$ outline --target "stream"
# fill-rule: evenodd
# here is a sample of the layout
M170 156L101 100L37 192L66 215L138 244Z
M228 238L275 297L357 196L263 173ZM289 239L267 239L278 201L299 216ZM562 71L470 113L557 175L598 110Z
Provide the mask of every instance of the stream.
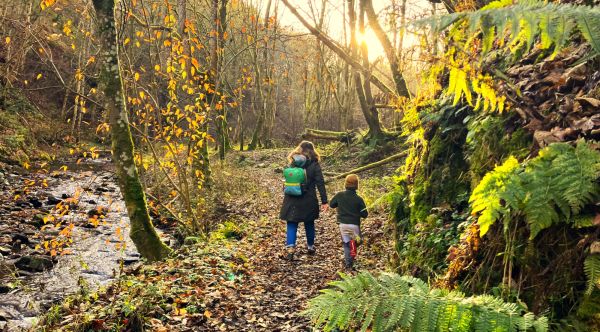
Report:
M139 263L139 255L128 236L128 219L109 159L91 160L79 165L69 165L67 172L34 175L37 182L47 180L47 186L34 189L15 201L14 194L23 183L22 176L33 176L14 173L1 173L0 182L0 233L0 331L22 331L31 328L39 315L43 314L54 304L59 303L65 296L78 292L83 285L89 290L94 290L114 279L123 266ZM59 237L59 232L73 223L71 231L72 244L67 248L70 253L51 257L42 249L45 240ZM54 209L61 201L70 208L59 227L43 227L42 215ZM96 227L88 220L96 214L101 222Z

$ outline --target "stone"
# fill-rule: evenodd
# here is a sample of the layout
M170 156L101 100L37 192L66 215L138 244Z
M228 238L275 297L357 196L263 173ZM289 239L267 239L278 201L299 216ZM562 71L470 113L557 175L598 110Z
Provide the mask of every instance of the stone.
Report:
M0 294L4 294L9 292L14 288L8 285L0 284Z
M37 228L41 228L44 224L44 217L46 217L42 214L35 214L31 220L26 221L27 224L33 226Z
M16 233L12 235L12 241L15 242L19 241L19 242L23 244L28 244L29 242L29 238L24 234Z
M24 256L18 259L15 263L16 267L21 270L33 272L42 272L52 267L54 264L51 258L47 256L37 255L32 256Z
M94 190L97 192L101 193L105 193L109 191L107 188L102 187L98 187Z
M15 266L7 261L6 260L2 260L1 262L0 260L0 277L9 276L9 275L13 275L15 271Z
M195 244L201 242L201 239L199 237L195 237L191 236L190 237L186 237L184 240L184 244L186 245L190 245Z
M62 201L62 199L60 199L54 196L50 195L49 194L46 201L47 205L55 205Z
M4 246L0 246L0 255L5 256L7 256L11 254L11 249L8 247Z
M123 264L126 266L128 266L139 261L141 259L138 257L130 256L122 259Z
M95 216L99 217L104 216L106 215L107 209L106 207L98 206L88 211L87 214L90 218Z
M42 207L43 203L36 197L31 197L29 198L29 202L35 209Z

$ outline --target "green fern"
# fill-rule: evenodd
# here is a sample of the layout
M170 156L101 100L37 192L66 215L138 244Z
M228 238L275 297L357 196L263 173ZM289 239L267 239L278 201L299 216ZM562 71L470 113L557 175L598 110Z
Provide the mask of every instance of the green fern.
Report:
M536 318L533 314L524 312L520 307L512 303L506 303L499 299L488 295L466 297L460 292L432 289L420 279L392 274L385 274L375 277L367 272L363 272L354 277L343 275L341 280L330 283L335 288L323 290L321 295L310 300L308 309L304 312L318 328L322 328L326 331L332 331L337 329L366 331L370 328L372 332L403 330L414 331L548 331L548 323L545 317Z
M598 196L599 190L597 180L600 176L600 153L583 140L574 147L566 143L555 143L540 151L539 156L531 160L523 166L518 164L515 158L511 157L502 165L485 175L470 197L473 213L479 213L478 223L483 236L492 224L501 219L506 223L516 216L523 215L530 226L530 238L534 238L540 231L564 220L573 222L575 227L583 227L583 220L575 219L585 204L589 204Z
M513 52L522 47L529 51L538 36L540 37L540 49L553 49L555 54L564 47L569 36L576 28L590 44L596 54L600 53L600 8L588 6L567 4L559 4L534 0L513 1L509 0L493 1L478 11L456 13L419 20L413 23L420 26L427 25L432 27L434 31L440 32L453 25L467 24L468 30L463 38L470 38L479 30L482 34L482 53L489 51L494 40L504 41L507 37L510 41L508 45Z
M600 286L600 255L593 254L585 258L584 265L584 271L587 278L587 282L586 295L590 295L594 289L596 287Z
M478 221L480 228L480 233L482 236L486 234L490 226L494 224L496 220L507 215L510 215L510 211L519 209L519 203L523 198L524 194L521 185L515 185L521 181L517 175L521 169L519 162L512 156L505 161L503 165L497 167L492 171L485 175L477 187L474 189L470 198L473 213L480 213Z

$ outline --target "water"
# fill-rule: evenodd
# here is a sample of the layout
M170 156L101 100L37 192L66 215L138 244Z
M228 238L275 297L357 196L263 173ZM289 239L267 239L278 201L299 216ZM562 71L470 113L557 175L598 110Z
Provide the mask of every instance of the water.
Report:
M71 213L66 219L75 225L72 231L73 245L68 249L73 253L58 257L58 261L52 269L44 272L21 275L15 280L17 287L5 294L0 294L0 331L19 331L26 330L34 324L38 316L46 312L52 304L57 303L67 295L77 292L83 280L91 291L113 280L121 269L121 265L133 263L139 260L139 255L128 236L128 219L114 175L109 171L107 160L70 167L69 171L57 178L46 176L49 186L36 194L43 200L49 195L60 198L66 195L74 197L77 191L83 190L76 209L78 213ZM87 212L99 206L109 208L104 220L97 228L89 227ZM48 230L45 234L56 234L57 230Z

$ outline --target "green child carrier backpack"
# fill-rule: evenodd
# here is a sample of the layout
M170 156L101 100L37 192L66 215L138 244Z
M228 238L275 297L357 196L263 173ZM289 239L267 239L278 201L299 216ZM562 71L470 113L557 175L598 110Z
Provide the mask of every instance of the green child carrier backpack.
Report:
M303 167L306 163L307 160L305 156L301 155L294 155L292 165L289 167L284 169L283 172L285 181L284 188L284 194L291 196L302 196L304 192L304 188L307 180L306 171Z

